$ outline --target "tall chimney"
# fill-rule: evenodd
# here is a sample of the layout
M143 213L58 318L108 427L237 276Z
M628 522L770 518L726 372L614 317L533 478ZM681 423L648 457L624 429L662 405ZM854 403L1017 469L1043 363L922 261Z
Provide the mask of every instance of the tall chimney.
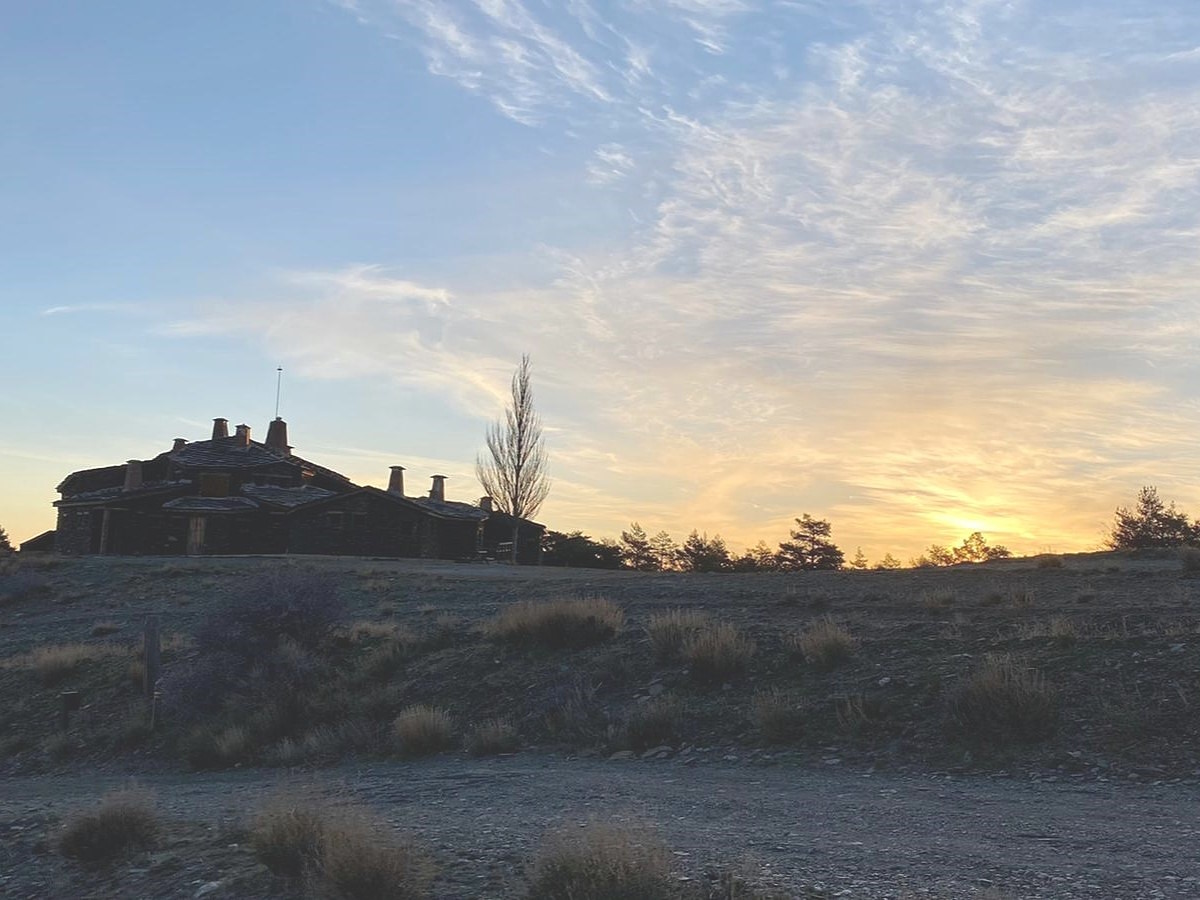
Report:
M239 424L236 428L235 437L237 445L244 448L249 446L250 442L250 426L243 424Z
M445 498L445 481L448 476L440 475L432 475L432 484L429 496L432 500L444 502Z
M480 509L489 514L490 514L494 511L493 502L493 498L489 496L480 497L479 504Z
M125 470L125 475L123 489L125 491L133 491L139 489L143 483L142 463L138 460L130 460L126 463Z
M171 452L175 452L180 450L187 445L188 441L185 439L180 437L176 437L173 442L173 446Z
M390 476L387 490L400 496L404 496L404 490L403 473L406 467L395 465L390 467Z
M214 418L213 423L212 439L215 440L229 437L228 428L228 420L224 418Z
M283 454L289 452L290 448L288 444L287 423L277 416L269 425L265 445L269 448Z

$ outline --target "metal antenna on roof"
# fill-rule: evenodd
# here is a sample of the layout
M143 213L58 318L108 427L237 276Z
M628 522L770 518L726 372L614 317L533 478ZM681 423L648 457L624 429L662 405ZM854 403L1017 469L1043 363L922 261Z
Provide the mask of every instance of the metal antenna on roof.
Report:
M278 420L279 416L280 400L281 394L282 367L277 367L277 391L275 413L275 418Z

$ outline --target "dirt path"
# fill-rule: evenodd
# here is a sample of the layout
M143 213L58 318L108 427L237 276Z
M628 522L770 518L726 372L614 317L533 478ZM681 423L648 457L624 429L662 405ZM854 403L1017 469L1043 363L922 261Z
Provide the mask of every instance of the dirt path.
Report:
M393 822L414 832L437 853L443 875L437 886L441 898L517 896L522 864L548 827L598 818L654 823L677 852L681 870L697 875L713 864L738 865L750 860L779 887L823 886L834 896L870 898L979 896L992 887L1011 898L1194 898L1200 896L1200 790L1196 786L1014 781L1008 779L853 773L834 766L809 771L727 762L688 766L675 762L569 760L528 754L480 762L448 758L421 763L348 766L301 775L259 771L142 778L170 817L217 827L241 821L263 798L280 789L365 802ZM115 777L15 777L0 784L0 826L58 815L123 782ZM10 896L39 896L30 889L14 891ZM221 871L201 876L220 881Z

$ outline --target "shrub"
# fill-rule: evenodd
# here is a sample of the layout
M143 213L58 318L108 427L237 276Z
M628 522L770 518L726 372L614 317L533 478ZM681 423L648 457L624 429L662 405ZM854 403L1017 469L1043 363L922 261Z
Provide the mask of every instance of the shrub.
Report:
M1053 732L1057 716L1056 697L1038 670L1019 665L1007 655L990 656L951 691L948 704L951 723L966 738L973 741L1002 743L1017 742L1033 742L1046 738Z
M630 748L639 751L673 742L676 738L681 715L678 703L671 697L661 696L636 707L629 715L625 727L625 736Z
M858 642L847 629L830 618L826 617L812 621L806 630L795 637L795 647L809 664L817 669L825 671L835 668L850 657L856 649Z
M414 900L428 896L428 888L433 876L433 867L426 855L411 842L386 836L390 830L386 824L375 821L363 813L345 816L333 827L325 828L316 876L322 894L335 900Z
M254 578L236 590L217 606L197 634L197 646L203 653L214 651L232 655L246 662L254 661L269 652L281 639L286 638L303 648L313 648L321 642L343 616L346 606L333 575L291 570L278 570Z
M586 679L577 679L551 686L540 705L546 730L553 738L574 743L593 742L606 733L608 722L606 712L596 699L597 689L594 683Z
M690 665L693 677L702 681L718 681L741 673L747 666L755 651L755 644L730 623L720 623L709 627L689 637L684 644L684 656Z
M545 839L531 865L528 897L532 900L628 900L666 900L677 896L670 871L671 855L657 835L644 828L593 823L583 828L571 827L554 832Z
M519 736L508 719L494 718L479 725L473 730L467 740L467 750L473 756L490 756L515 751L519 746Z
M250 732L243 726L213 723L197 726L184 738L182 746L184 757L194 769L216 769L228 767L247 760L254 749Z
M952 590L934 590L923 592L920 597L920 603L923 608L931 612L944 610L955 604L957 600L957 594Z
M435 754L451 748L453 744L453 731L450 718L445 712L437 708L423 705L412 705L401 711L393 724L393 734L399 753L407 757L417 757Z
M287 877L297 878L316 865L319 859L326 825L326 813L308 803L275 800L254 818L250 832L250 845L258 859L274 873Z
M72 813L67 819L58 838L58 848L63 855L86 862L97 863L112 861L132 850L151 847L157 838L159 825L151 795L136 789L126 789L105 794L96 808Z
M707 613L695 610L674 609L663 613L651 614L647 629L656 657L661 660L669 660L679 656L687 639L708 626L711 620Z
M75 672L81 664L114 653L113 648L100 645L93 645L77 643L39 647L33 650L28 657L29 663L44 683L48 685L56 684Z
M47 594L51 591L50 582L44 575L21 568L14 568L6 573L0 573L0 607Z
M107 636L120 630L120 625L111 621L99 621L94 623L91 629L91 635L95 637Z
M1064 562L1061 556L1052 555L1037 556L1036 567L1039 569L1052 569L1063 568Z
M753 720L764 740L771 743L784 743L799 737L803 732L807 716L807 710L798 698L777 688L772 688L755 694L752 701Z
M433 873L427 856L410 842L389 837L390 828L357 808L345 807L331 811L322 809L311 801L276 800L256 817L251 827L250 842L257 857L274 873L294 879L306 879L316 894L341 900L409 900L425 896Z
M1179 558L1182 571L1191 574L1200 573L1200 547L1183 547L1179 552Z
M486 627L487 634L496 639L519 644L539 646L552 649L585 647L606 641L616 635L624 624L624 615L620 608L604 597L577 598L545 602L523 601L505 607Z

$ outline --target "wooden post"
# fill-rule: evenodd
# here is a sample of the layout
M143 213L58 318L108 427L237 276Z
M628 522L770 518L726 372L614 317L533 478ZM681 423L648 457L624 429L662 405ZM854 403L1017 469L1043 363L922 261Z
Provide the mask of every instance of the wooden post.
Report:
M144 692L147 704L153 704L160 672L160 645L159 622L158 617L154 615L149 615L146 620L144 632Z

